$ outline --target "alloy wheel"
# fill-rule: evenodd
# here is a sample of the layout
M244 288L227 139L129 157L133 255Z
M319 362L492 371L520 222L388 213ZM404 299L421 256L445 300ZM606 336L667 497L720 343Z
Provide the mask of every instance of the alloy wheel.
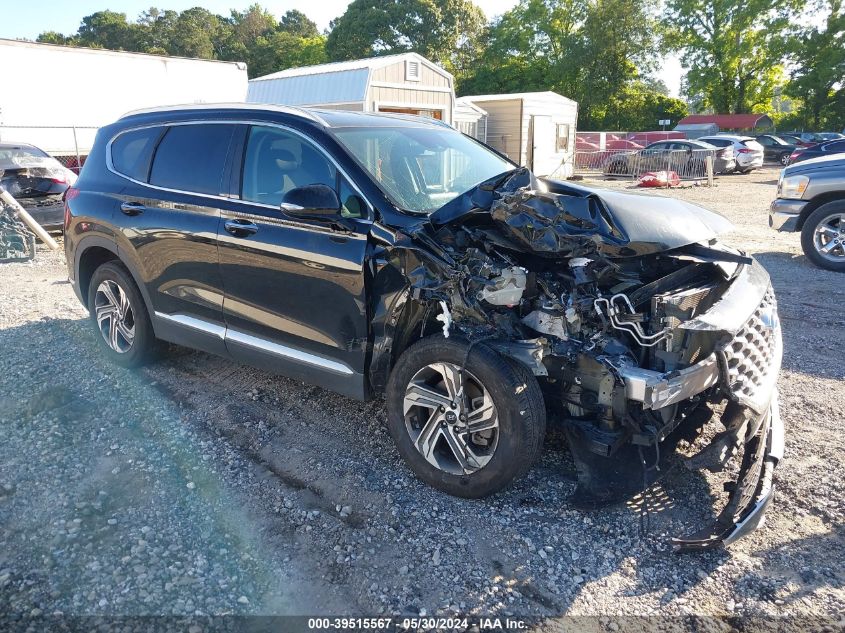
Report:
M94 304L97 326L107 345L116 352L121 354L126 353L131 349L135 336L135 323L134 314L126 292L119 284L111 280L104 280L97 288Z
M789 155L790 154L786 153L782 155L780 159L780 163L786 167L789 163Z
M488 391L476 377L454 364L443 362L430 364L419 370L412 378L406 388L403 404L403 409L406 429L417 451L433 466L450 474L465 475L474 473L489 463L497 448L499 436L498 412Z
M841 213L834 213L824 218L816 226L814 231L813 240L816 251L825 259L838 263L845 261L845 214Z

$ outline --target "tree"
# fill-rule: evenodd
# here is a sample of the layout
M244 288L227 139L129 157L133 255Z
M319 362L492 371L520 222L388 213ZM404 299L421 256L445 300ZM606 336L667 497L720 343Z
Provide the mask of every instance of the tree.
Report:
M352 0L344 14L331 23L331 31L325 44L329 58L333 60L345 60L387 54L414 51L449 68L461 59L461 54L481 35L485 20L483 12L469 0L386 0L376 3L371 0Z
M782 73L783 43L788 40L789 16L799 0L667 0L664 15L667 28L664 39L667 49L682 52L681 61L687 70L686 83L689 97L700 99L703 106L721 113L744 113L768 108Z
M60 33L53 31L46 31L37 36L36 41L40 43L56 44L61 45L75 45L73 37L66 36Z
M489 27L485 51L474 65L474 71L458 83L461 94L542 90L552 90L579 101L579 127L588 130L606 120L620 121L627 106L625 98L631 85L643 79L652 68L657 46L655 18L644 3L621 0L523 0L517 5ZM645 89L639 87L637 95Z
M802 105L796 117L799 124L813 129L836 128L844 121L842 104L845 99L845 34L845 14L841 0L829 0L819 3L818 9L829 11L823 28L814 27L801 31L791 44L789 57L794 69L785 91L787 95L801 101Z
M504 14L490 26L483 54L477 62L473 73L458 84L462 94L548 90L557 90L568 96L573 96L582 64L578 58L584 44L581 31L588 7L588 0L522 0L517 6Z
M316 24L303 13L297 10L293 9L287 11L281 18L277 29L303 38L317 38L320 34Z
M169 53L175 55L197 58L210 59L218 58L217 54L222 48L222 42L225 38L223 31L223 20L202 7L195 7L181 12L175 22L174 28L178 36L171 41Z
M607 102L594 107L591 118L591 127L595 129L614 130L648 130L657 128L659 119L668 119L675 123L689 114L687 104L682 100L670 97L655 91L645 82L637 81L626 85L624 89L611 96Z
M233 36L242 43L246 43L251 42L264 35L276 29L278 24L274 16L260 5L256 3L250 6L247 10L243 12L232 10L229 21L232 26Z
M590 62L583 67L575 93L587 115L583 123L590 126L594 106L607 104L609 116L619 118L621 109L627 108L625 97L630 91L631 84L654 69L657 48L656 31L656 16L650 13L645 3L622 0L597 0L589 5L583 25L581 58ZM643 87L638 84L636 92L642 95ZM612 126L612 129L630 129L626 127Z
M97 12L83 18L74 41L81 46L119 50L136 50L138 44L139 26L127 22L126 14L106 10Z
M139 43L139 51L144 52L166 55L172 47L172 43L176 39L178 12L171 10L162 10L153 7L141 13L137 21L140 26Z
M268 35L257 39L252 48L252 53L248 66L250 77L262 76L288 68L313 65L323 63L327 61L325 50L325 37L321 35L313 37L300 37L285 31L278 30Z

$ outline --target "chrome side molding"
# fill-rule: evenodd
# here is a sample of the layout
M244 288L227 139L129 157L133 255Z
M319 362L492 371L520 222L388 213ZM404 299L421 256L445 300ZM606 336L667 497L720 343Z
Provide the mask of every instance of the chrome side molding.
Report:
M169 314L155 311L155 317L164 320L204 333L227 342L231 342L289 360L320 368L344 376L352 376L355 372L345 364L299 349L277 343L257 337L194 317L182 314Z
M200 331L220 339L225 339L226 333L226 328L217 324L211 323L202 319L182 314L168 314L156 311L155 314L156 318L162 319L168 321L196 330Z
M350 376L354 374L353 370L346 365L305 351L283 345L234 330L226 329L226 341L232 341L241 345L272 354L279 357L314 366L336 373Z

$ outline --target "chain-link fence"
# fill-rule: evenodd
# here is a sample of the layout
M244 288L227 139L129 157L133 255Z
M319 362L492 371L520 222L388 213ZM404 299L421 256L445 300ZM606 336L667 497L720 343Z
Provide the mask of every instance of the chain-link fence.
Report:
M45 151L74 172L78 173L85 161L94 141L98 128L94 126L38 126L0 125L0 143L24 143L33 145Z
M719 157L718 150L683 150L653 149L628 150L619 149L615 150L575 150L575 173L580 175L591 174L637 179L647 172L674 172L680 180L709 180L715 174L726 170L729 166L725 160Z

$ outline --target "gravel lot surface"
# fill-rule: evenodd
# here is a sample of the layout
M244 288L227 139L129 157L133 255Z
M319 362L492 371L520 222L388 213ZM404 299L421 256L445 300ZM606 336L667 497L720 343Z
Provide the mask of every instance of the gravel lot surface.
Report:
M711 497L720 494L707 477L682 466L671 469L651 493L651 530L641 537L637 502L591 512L574 509L566 502L574 487L574 469L558 428L551 426L541 463L508 491L479 502L450 498L419 483L401 463L386 430L383 402L360 403L313 387L201 353L173 347L160 362L134 373L109 364L99 356L85 313L67 283L63 254L41 250L35 263L0 266L0 613L24 616L50 613L124 615L155 614L508 614L549 618L562 615L837 615L845 612L845 441L842 433L845 374L841 345L845 314L844 276L813 268L801 255L798 236L768 230L765 210L775 193L776 170L768 168L750 175L718 178L716 187L683 188L664 193L717 209L737 224L725 240L756 255L772 274L784 327L785 357L780 382L782 412L787 431L786 456L776 474L777 495L764 527L727 550L681 555L671 554L666 537L694 530L711 515ZM626 189L631 183L617 180L602 185Z

